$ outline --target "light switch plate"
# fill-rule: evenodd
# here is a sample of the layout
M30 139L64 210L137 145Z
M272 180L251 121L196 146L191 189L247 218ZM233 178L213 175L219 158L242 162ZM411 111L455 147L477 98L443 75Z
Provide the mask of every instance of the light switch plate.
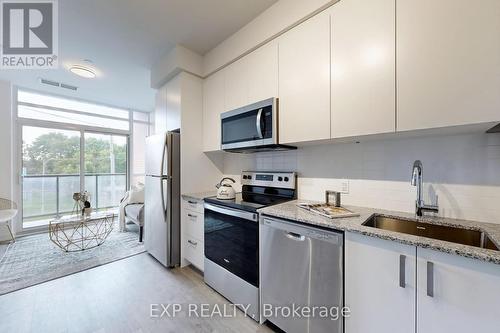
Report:
M341 182L341 193L348 194L349 192L349 180L347 179L343 179Z

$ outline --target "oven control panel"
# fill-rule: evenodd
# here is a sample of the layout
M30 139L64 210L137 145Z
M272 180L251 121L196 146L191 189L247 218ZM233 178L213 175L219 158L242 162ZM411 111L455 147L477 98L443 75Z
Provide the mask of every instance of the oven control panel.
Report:
M241 181L242 185L249 185L280 188L295 189L296 187L296 172L270 172L248 171L243 171L241 177Z

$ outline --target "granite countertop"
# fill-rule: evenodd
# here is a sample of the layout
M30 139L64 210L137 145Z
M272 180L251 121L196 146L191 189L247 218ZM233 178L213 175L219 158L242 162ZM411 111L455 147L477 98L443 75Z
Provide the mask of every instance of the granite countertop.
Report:
M183 199L189 200L190 199L196 200L197 201L201 201L208 197L215 196L217 195L217 193L214 189L213 191L200 192L196 193L185 193L181 195Z
M296 200L260 209L259 213L266 215L290 220L310 225L336 230L360 233L365 235L430 249L493 263L500 264L500 251L496 251L418 236L412 235L365 226L361 225L370 218L373 214L380 214L392 217L405 218L415 220L415 215L410 213L390 211L364 207L346 206L344 207L361 215L353 217L331 219L298 207L296 203L318 203L304 200ZM439 225L458 226L465 229L480 230L486 233L496 245L500 248L500 224L487 223L464 220L427 216L418 219L418 221Z

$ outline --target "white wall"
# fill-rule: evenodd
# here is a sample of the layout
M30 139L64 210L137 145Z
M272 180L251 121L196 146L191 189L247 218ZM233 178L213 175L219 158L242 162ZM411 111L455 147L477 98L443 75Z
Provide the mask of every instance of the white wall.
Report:
M242 170L289 170L298 172L298 195L300 199L323 200L325 189L340 190L341 179L349 179L349 194L343 195L343 202L347 204L410 212L414 212L414 203L416 196L415 187L410 185L411 168L414 160L419 159L423 162L423 173L425 188L425 199L428 204L438 195L441 216L468 219L496 223L500 223L500 134L463 134L459 135L398 139L346 144L329 144L300 148L296 151L260 153L251 155L226 154L224 162L224 174L238 176Z
M0 81L0 157L0 198L13 199L13 165L14 161L13 156L13 135L14 133L12 125L12 86L10 82L4 81ZM4 227L0 227L0 241L8 239L8 232Z

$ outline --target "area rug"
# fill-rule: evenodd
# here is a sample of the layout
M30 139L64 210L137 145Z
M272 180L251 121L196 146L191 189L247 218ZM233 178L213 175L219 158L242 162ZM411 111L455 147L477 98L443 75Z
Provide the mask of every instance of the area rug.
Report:
M16 242L10 245L0 263L0 295L48 281L122 259L145 252L144 244L138 242L138 234L132 225L128 226L129 232L119 232L116 224L114 229L102 245L91 249L75 252L65 252L50 241L48 234L40 234L18 238Z

